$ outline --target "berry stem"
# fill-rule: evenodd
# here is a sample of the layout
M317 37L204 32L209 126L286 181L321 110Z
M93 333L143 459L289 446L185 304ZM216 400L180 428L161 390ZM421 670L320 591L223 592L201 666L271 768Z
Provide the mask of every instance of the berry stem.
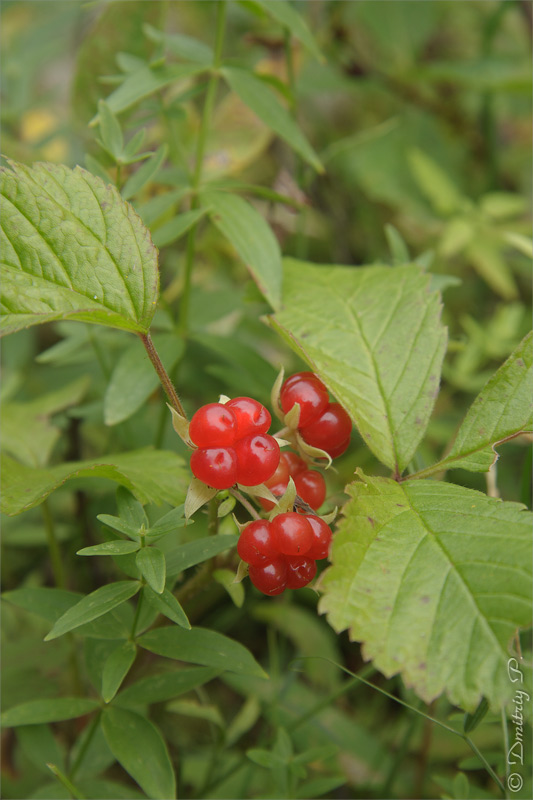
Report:
M246 498L236 489L230 488L229 493L236 498L241 505L248 511L253 518L257 520L261 518L259 514L256 510Z
M173 408L182 416L186 418L186 413L181 403L170 378L162 363L149 333L143 334L139 332L139 336L156 371L165 392Z

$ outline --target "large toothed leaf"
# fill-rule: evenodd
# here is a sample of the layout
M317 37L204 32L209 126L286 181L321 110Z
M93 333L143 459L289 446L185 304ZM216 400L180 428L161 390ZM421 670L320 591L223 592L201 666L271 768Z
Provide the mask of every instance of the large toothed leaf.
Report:
M70 479L87 477L106 478L125 486L143 503L153 502L159 504L166 502L175 506L184 501L188 476L182 459L175 453L147 448L123 454L111 455L98 459L66 463L45 469L27 467L6 455L1 457L3 487L1 505L2 512L12 516L39 504L52 492Z
M503 365L491 378L471 406L458 432L451 450L448 455L436 464L423 471L424 475L449 469L459 467L473 471L487 471L498 457L494 447L524 431L531 431L533 426L533 332L527 335Z
M286 258L284 265L283 308L272 319L273 325L320 376L351 416L368 446L382 462L400 474L408 465L425 431L438 391L441 366L446 344L446 331L440 321L440 294L429 290L430 278L417 266L390 267L378 266L356 268L321 266Z
M2 333L9 333L38 323L67 318L106 325L137 332L147 332L155 310L159 287L157 253L148 231L130 205L123 201L116 189L80 167L73 169L60 165L38 163L31 167L15 163L0 169L2 272Z
M506 670L511 641L517 628L531 624L531 515L519 504L497 500L463 487L430 480L399 483L386 478L370 478L363 475L346 489L353 499L345 508L345 516L334 539L331 556L332 564L322 579L320 609L337 632L347 628L352 639L363 643L363 652L387 677L397 673L427 702L444 692L457 704L472 711L484 695L494 708L505 702L514 690Z

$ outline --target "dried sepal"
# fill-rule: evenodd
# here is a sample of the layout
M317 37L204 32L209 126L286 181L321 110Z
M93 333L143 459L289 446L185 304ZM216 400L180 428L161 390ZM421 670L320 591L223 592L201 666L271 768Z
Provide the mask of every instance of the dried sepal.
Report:
M184 506L184 513L187 520L200 508L209 501L216 495L218 490L208 486L194 476L189 485Z
M284 424L292 431L296 431L299 425L301 410L300 403L294 403L294 404L288 413L284 417Z
M268 520L271 520L280 513L285 513L293 510L297 494L295 485L291 476L290 478L287 487L283 495L277 499L275 507L272 510Z
M284 415L280 405L280 393L284 378L284 369L282 366L271 391L271 406L276 417L283 422L284 418Z
M276 434L273 438L275 438L280 448L288 446L292 446L292 442L289 440L280 437Z
M189 422L187 418L178 413L174 408L167 403L167 407L171 410L173 427L175 431L186 445L192 449L196 448L189 438Z
M298 431L297 430L296 435L297 446L301 453L307 456L307 462L309 458L314 459L327 459L327 465L319 465L325 469L329 469L333 463L330 455L325 451L319 448L314 447L306 443Z
M243 492L252 496L253 497L259 497L270 501L276 503L277 499L268 488L264 484L260 484L256 486L245 486L238 484L238 489Z
M241 582L248 574L248 564L241 560L238 567L234 578L232 582L236 584Z
M225 405L226 404L230 401L231 398L223 394L222 393L219 397L218 403L221 404Z

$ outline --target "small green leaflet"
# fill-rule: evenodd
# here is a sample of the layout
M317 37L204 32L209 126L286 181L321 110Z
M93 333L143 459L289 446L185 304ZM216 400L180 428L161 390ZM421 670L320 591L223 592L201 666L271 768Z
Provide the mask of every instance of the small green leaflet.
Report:
M136 657L136 645L132 642L124 642L117 647L108 657L104 665L102 676L102 697L107 704L113 699L130 669Z
M270 16L280 23L283 27L287 28L294 37L300 41L312 56L322 63L324 62L324 58L319 49L314 37L301 14L293 8L291 4L285 0L277 0L274 3L269 0L253 0L254 4L259 6Z
M363 643L363 655L388 677L400 672L405 682L427 703L445 691L453 703L473 712L483 695L494 709L506 703L514 690L507 673L510 643L517 629L531 624L532 515L519 503L503 502L460 486L430 480L397 482L386 478L371 478L360 473L359 480L346 487L351 498L333 542L330 567L324 574L320 585L323 592L319 607L337 633L347 628L352 639Z
M29 167L14 163L0 169L0 198L2 213L1 241L2 247L2 333L10 333L38 323L69 318L144 333L148 330L155 310L159 292L157 253L148 231L130 205L123 201L115 188L80 167L73 170L61 165L39 164Z
M197 564L201 563L217 554L233 547L237 544L239 538L237 534L224 534L220 535L205 537L184 544L173 550L167 554L167 575L174 576L186 569Z
M143 590L143 596L149 604L155 608L159 612L183 628L190 630L191 626L189 621L181 605L174 595L168 589L164 589L161 593L156 592L149 586L145 586Z
M116 759L138 784L149 797L155 800L171 800L176 797L176 786L174 773L163 737L157 728L141 714L115 706L110 706L104 710L102 718L102 728L107 742Z
M158 594L162 594L165 588L166 572L166 564L164 552L155 547L144 547L137 552L136 559L136 564L141 574L147 582L150 587Z
M44 641L49 641L101 616L127 600L138 592L141 585L136 581L119 581L99 588L82 598L78 603L67 610L56 622Z
M4 712L1 717L2 726L10 727L22 725L32 725L65 720L76 718L99 708L98 702L87 698L65 697L31 701L11 708Z
M197 209L181 213L156 229L153 234L153 238L154 242L158 248L166 247L179 239L195 225L199 222L202 217L206 215L206 209Z
M220 670L203 667L194 667L175 670L144 678L129 686L117 695L116 703L126 706L152 704L172 699L193 689L211 680L219 674Z
M408 466L426 429L438 391L441 367L446 345L446 330L440 322L441 303L439 293L429 291L430 277L418 266L331 267L284 259L283 309L271 318L272 325L321 378L354 420L365 442L379 460L399 474Z
M131 542L119 540L112 540L96 545L87 547L77 551L77 555L84 556L110 556L123 555L129 553L136 552L140 546L137 542Z
M121 191L122 196L124 200L128 200L140 191L159 171L163 162L166 157L168 148L166 144L164 144L147 160L129 177Z

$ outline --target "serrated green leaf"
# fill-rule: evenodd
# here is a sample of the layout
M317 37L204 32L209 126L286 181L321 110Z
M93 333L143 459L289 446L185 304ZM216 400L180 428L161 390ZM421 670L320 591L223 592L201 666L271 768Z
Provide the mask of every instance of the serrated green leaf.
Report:
M82 556L108 556L121 555L135 552L139 549L140 545L136 542L117 540L112 540L101 544L87 547L81 549L75 554Z
M421 472L423 476L453 468L461 468L473 471L487 471L498 457L495 447L523 431L532 431L533 424L533 332L527 335L507 360L490 379L467 412L448 455L436 464Z
M124 351L115 366L104 397L104 418L105 424L110 426L118 424L133 415L146 401L159 385L159 378L140 341L133 342L129 348ZM171 371L184 351L184 344L182 339L173 334L161 334L153 337L154 344L167 372Z
M293 36L301 42L311 55L319 61L324 63L324 58L318 46L314 37L301 14L294 9L286 0L278 0L274 3L269 0L254 0L254 4L259 6L269 15L290 31Z
M253 675L260 677L267 677L265 672L245 647L239 643L215 631L201 628L194 628L190 630L174 627L166 627L152 630L137 639L138 644L147 650L166 657L238 673Z
M9 333L38 323L67 318L139 332L147 332L155 310L159 289L157 254L147 230L130 206L122 200L116 189L78 166L73 170L61 165L39 164L29 167L13 163L11 168L0 168L0 185L2 208L2 285L3 333Z
M124 142L122 131L119 123L116 117L104 100L100 100L98 104L99 120L100 131L103 145L109 154L117 161L122 157Z
M446 345L446 330L440 322L440 296L429 291L430 277L416 266L350 268L313 265L285 258L283 309L271 319L273 325L321 378L354 420L366 444L383 463L401 473L410 461L425 431L438 391L441 365Z
M184 500L186 482L189 476L184 467L183 459L175 453L164 451L156 451L149 448L128 453L108 456L103 458L79 462L70 462L46 469L33 469L20 464L6 455L2 455L3 494L1 510L8 515L15 515L42 502L52 492L70 479L85 477L107 478L123 485L129 489L145 503L152 502L159 504L166 502L175 506Z
M102 677L102 696L105 702L109 703L114 697L135 660L136 654L136 647L134 643L127 641L118 646L107 658L103 668Z
M150 587L158 594L162 594L165 588L166 572L166 564L165 555L162 551L155 547L145 547L137 552L136 559L136 564L141 574L145 579Z
M518 627L531 624L531 515L519 504L496 500L464 487L433 481L407 481L400 484L387 478L370 478L361 474L360 479L346 488L352 500L345 508L345 516L334 538L331 556L332 565L324 574L321 585L324 594L319 607L336 631L348 628L352 639L363 643L363 655L388 677L398 672L426 703L446 691L452 702L472 711L484 695L492 708L503 705L514 691L507 674L510 642Z
M319 173L323 173L324 169L316 153L302 133L298 126L270 88L257 76L247 70L231 67L223 67L220 72L231 88L248 107L270 128L290 145L299 155Z
M180 546L167 554L167 576L175 576L186 569L209 559L225 550L236 546L239 537L235 534L221 534L221 535L205 537L192 541Z
M12 727L22 725L32 725L65 720L76 718L99 708L98 702L87 698L66 697L31 701L9 709L1 714L1 724L7 727Z
M206 213L206 209L197 209L184 212L160 226L153 234L153 238L154 242L158 248L163 248L175 242L191 229Z
M115 703L126 706L152 704L166 701L188 692L208 682L218 675L220 671L216 669L204 667L196 667L177 670L144 678L129 686L117 695Z
M158 729L146 718L134 712L114 706L110 706L104 710L102 718L102 728L109 746L118 762L139 785L147 795L155 800L171 800L176 797L176 786L174 773L165 743Z
M208 192L201 195L201 203L208 211L212 221L226 239L230 242L244 262L265 298L276 311L280 305L282 274L281 254L278 243L271 229L255 208L242 198L228 193Z
M175 596L169 590L165 589L160 593L156 592L149 586L144 588L143 595L147 602L159 612L180 626L188 630L192 629L190 623L181 605Z
M158 172L168 152L168 148L166 144L162 144L154 153L136 172L129 177L121 191L122 196L124 200L128 200L140 191Z
M100 587L92 592L66 611L56 622L45 638L47 642L105 614L112 609L121 604L136 594L140 588L140 584L135 581L120 581Z

